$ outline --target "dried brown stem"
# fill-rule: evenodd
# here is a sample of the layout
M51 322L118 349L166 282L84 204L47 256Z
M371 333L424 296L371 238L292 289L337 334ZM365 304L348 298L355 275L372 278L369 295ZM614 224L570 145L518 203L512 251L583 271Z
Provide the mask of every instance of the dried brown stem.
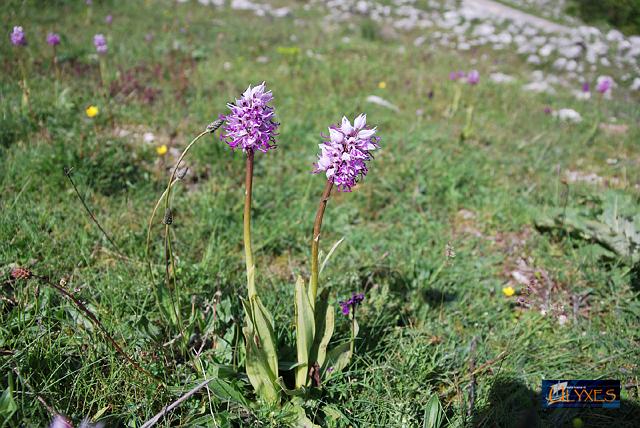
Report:
M79 300L72 294L61 286L50 281L49 278L40 276L38 277L43 283L52 287L65 297L72 301L96 327L98 327L103 334L116 351L119 354L133 366L138 371L158 381L162 381L161 379L142 367L126 353L109 333L94 314Z

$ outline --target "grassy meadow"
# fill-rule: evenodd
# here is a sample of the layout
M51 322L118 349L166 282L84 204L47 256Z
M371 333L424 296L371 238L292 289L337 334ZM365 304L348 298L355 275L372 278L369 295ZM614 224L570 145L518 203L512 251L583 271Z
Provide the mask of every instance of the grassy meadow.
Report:
M528 66L479 48L462 54L430 45L413 46L414 33L389 36L365 19L343 24L323 22L323 7L288 0L277 4L292 7L292 17L273 18L242 11L169 1L46 2L9 0L0 5L4 39L0 46L0 275L0 427L47 426L54 410L77 424L85 417L112 426L137 427L205 378L218 377L221 381L193 396L159 422L158 426L290 426L288 408L256 404L243 372L235 373L246 282L242 243L244 158L213 135L195 147L185 161L189 173L174 189L172 236L179 284L174 294L190 339L186 343L169 321L158 290L163 270L162 213L154 220L150 255L155 282L146 264L147 222L181 150L250 85L267 81L280 124L277 150L256 154L252 231L258 290L275 318L279 347L294 360L293 287L297 275L308 277L312 223L325 180L311 172L327 126L363 112L378 131L381 146L366 178L350 193L334 193L328 204L320 247L324 255L342 238L319 278L334 303L360 291L367 295L358 312L360 331L353 362L302 404L309 419L326 427L423 427L428 400L436 394L444 411L444 426L638 426L640 419L640 275L633 256L626 257L566 226L544 227L550 217L569 212L594 220L614 209L614 219L638 213L640 99L620 88L611 99L578 100L566 90L553 95L524 93L516 83L494 84L486 77L495 70L519 76ZM619 410L541 410L538 395L542 379L621 379L623 404ZM92 313L128 356L153 376L136 369L109 342L100 327L52 283L69 292ZM479 69L482 80L474 86L449 81L449 71ZM581 123L562 123L544 109L573 108L582 114ZM106 34L109 48L101 66L92 41L95 33ZM14 25L24 26L28 46L12 47L8 35ZM337 312L335 342L349 338L349 321ZM52 30L61 34L56 63L44 37ZM473 131L462 140L467 107L473 105ZM397 105L397 111L366 101L373 94ZM29 84L29 107L22 106L22 68ZM15 279L10 273L18 266L33 272L30 279ZM71 182L112 241L95 226ZM460 107L447 115L457 87L461 90ZM91 104L99 108L98 116L88 118L85 111ZM595 180L569 180L573 177L596 176Z

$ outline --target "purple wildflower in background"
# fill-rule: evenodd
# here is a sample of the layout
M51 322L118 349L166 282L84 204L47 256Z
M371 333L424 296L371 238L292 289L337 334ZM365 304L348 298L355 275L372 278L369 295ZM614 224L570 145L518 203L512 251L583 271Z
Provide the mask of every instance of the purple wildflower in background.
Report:
M547 114L547 115L552 113L552 111L551 107L547 106L544 109L544 113Z
M607 76L600 76L597 81L596 90L601 94L605 94L610 91L613 86L613 80L611 77Z
M480 75L478 71L476 70L471 70L467 76L467 82L472 85L477 85L475 84L479 83L480 77Z
M457 78L460 79L464 78L466 74L464 73L466 72L459 70L461 71L457 71Z
M366 127L366 115L362 114L354 120L353 127L346 117L342 118L341 126L336 125L329 127L329 140L319 145L321 152L318 157L318 161L315 165L314 173L325 172L328 179L332 179L339 191L349 192L359 179L365 177L368 171L366 164L372 157L370 152L379 148L379 137L375 136L376 128L370 129Z
M113 20L112 14L111 16L110 14L105 17L105 22L107 25L111 25Z
M274 121L275 113L274 108L267 104L273 100L272 91L265 91L265 82L255 87L249 86L240 99L236 100L235 104L228 103L231 114L219 117L226 122L220 139L225 142L233 149L240 147L244 152L258 150L265 152L276 147L274 143L277 129L280 124Z
M364 293L353 293L350 299L344 301L340 301L339 304L341 308L342 315L349 315L350 311L355 311L355 309L364 299Z
M49 32L46 38L47 45L48 44L51 46L56 46L60 44L60 37L57 33Z
M590 84L588 82L584 82L582 86L582 92L585 93L589 93L590 91Z
M453 71L452 70L449 74L449 80L454 81L456 81L458 78L457 72Z
M102 34L96 34L93 39L94 45L98 54L104 54L106 53L108 49L106 37Z
M16 46L25 46L27 43L25 32L24 32L22 27L20 26L14 26L11 35L10 34L11 43Z

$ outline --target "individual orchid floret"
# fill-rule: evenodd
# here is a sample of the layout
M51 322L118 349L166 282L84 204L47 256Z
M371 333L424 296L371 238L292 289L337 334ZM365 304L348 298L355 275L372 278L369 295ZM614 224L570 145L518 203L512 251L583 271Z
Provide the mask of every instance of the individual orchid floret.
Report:
M265 82L255 87L249 86L240 99L236 100L235 104L227 104L232 113L219 117L226 122L220 139L225 142L233 149L241 148L245 152L258 150L265 152L276 147L275 142L276 131L279 125L275 120L275 112L273 107L268 105L273 99L272 91L266 91Z
M353 293L351 297L345 301L340 301L339 304L341 308L342 315L349 315L350 311L355 311L355 309L364 299L364 293Z
M314 173L325 172L328 179L333 181L339 191L347 192L351 191L358 181L366 175L368 171L367 164L372 158L371 152L379 148L379 137L375 136L376 128L367 128L366 123L366 115L362 114L354 120L353 126L347 118L343 117L341 125L330 126L328 140L319 145L321 152L318 157L318 161L315 165Z
M22 27L20 26L14 26L12 32L10 36L11 43L16 46L24 46L27 44L26 35Z

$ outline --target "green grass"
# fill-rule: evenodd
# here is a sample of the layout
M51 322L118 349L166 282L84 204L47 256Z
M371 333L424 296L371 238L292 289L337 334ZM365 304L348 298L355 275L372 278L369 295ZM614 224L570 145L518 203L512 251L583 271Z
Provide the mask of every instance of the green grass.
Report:
M187 352L174 339L178 333L160 312L144 258L147 219L168 178L154 145L142 142L142 133L152 131L161 142L180 150L250 84L267 80L281 125L277 151L255 156L253 235L259 292L275 316L280 347L293 358L293 286L295 275L309 276L309 244L315 208L324 184L322 177L310 175L321 134L329 124L364 111L380 131L382 148L365 180L350 194L337 194L330 200L324 224L322 250L345 237L320 279L334 302L357 290L368 293L359 315L360 337L354 362L305 405L308 415L324 426L421 426L427 401L437 393L451 426L565 426L579 414L587 426L634 426L640 418L638 387L640 352L638 283L623 260L601 258L597 245L565 235L538 233L533 220L554 209L592 204L609 194L629 197L637 209L639 100L624 94L599 104L576 101L568 94L533 96L512 85L495 86L486 79L491 70L523 70L521 63L495 63L478 52L462 56L435 48L413 47L411 34L389 41L367 36L369 32L321 23L319 10L294 9L295 18L269 20L250 14L170 2L99 3L88 18L84 4L60 2L54 7L14 1L0 6L3 29L19 24L27 30L30 46L19 51L2 42L0 154L0 268L3 276L0 309L0 386L16 406L0 406L2 426L44 426L51 417L34 394L74 421L95 417L112 426L138 426L206 376L220 375L251 399L251 390L241 378L231 380L217 365L230 364L245 286L242 235L243 158L213 137L194 149L186 185L176 186L173 233L180 283L177 291L182 317L195 332ZM163 421L161 426L228 425L267 426L287 423L287 411L243 404L215 390L194 396ZM536 397L542 378L614 378L626 385L621 410L542 412ZM500 292L519 257L529 258L558 284L551 297L566 308L570 320L561 327L556 317L520 308ZM9 281L12 266L24 266L56 283L64 276L67 288L89 307L130 356L165 382L163 387L128 364L71 302L40 280ZM461 143L464 111L449 119L442 116L454 94L448 71L477 67L484 78L476 88L464 87L463 99L475 105L474 136ZM91 37L103 31L109 39L106 80L138 89L103 97ZM68 166L84 198L127 258L120 258L89 218L62 171ZM561 182L565 170L577 170L620 179L615 188ZM576 108L585 119L578 125L559 124L543 112L544 106ZM44 37L52 29L64 34L59 50L61 78L56 81ZM18 55L28 64L32 114L21 112ZM627 133L611 135L601 131L585 144L598 115L629 125ZM207 327L219 334L218 347L193 356ZM152 256L158 273L162 270L161 224L153 228ZM400 106L399 114L365 102L367 95L376 94ZM589 298L574 320L569 296L589 291ZM474 409L469 413L470 361L477 366ZM334 341L348 338L349 323L340 317ZM89 103L102 109L94 122L83 115ZM453 245L457 256L445 264L445 247ZM278 53L278 47L300 47L300 54ZM218 290L221 297L213 321L212 302ZM109 12L115 16L111 28L102 23ZM143 41L151 31L153 43Z

